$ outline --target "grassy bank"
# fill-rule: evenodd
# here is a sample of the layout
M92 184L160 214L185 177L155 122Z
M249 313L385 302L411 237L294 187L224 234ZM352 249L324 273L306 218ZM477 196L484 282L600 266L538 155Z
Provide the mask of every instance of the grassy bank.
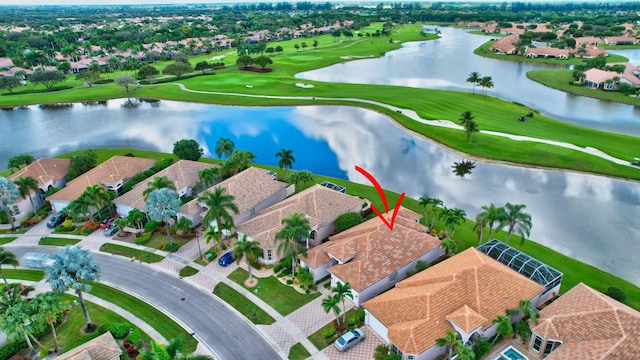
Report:
M244 296L229 286L221 282L216 285L213 291L214 294L237 310L254 324L259 325L271 325L276 321L270 315L261 308L256 305Z
M605 91L591 88L584 86L571 85L570 82L573 82L572 70L534 70L526 73L527 77L532 80L540 83L546 86L573 94L595 98L608 101L640 106L640 97L633 97L625 95L619 92ZM636 145L636 151L639 149Z
M164 259L164 257L160 255L154 254L146 251L135 249L129 247L108 243L106 243L100 247L100 251L131 258L131 261L137 260L143 262L149 263L153 263L158 262Z
M78 239L66 238L46 237L39 240L38 244L41 245L61 246L74 245L81 241Z

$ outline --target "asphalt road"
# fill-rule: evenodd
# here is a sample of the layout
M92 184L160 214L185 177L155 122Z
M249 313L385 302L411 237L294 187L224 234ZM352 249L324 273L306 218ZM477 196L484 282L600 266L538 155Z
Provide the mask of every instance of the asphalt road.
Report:
M179 321L195 334L196 338L213 351L217 358L222 360L233 359L280 359L279 355L271 345L254 328L212 296L183 280L162 271L155 270L152 266L144 263L131 262L127 259L117 256L93 253L101 268L101 280L109 283L155 306ZM27 252L31 251L53 253L59 249L42 246L15 246L5 245L5 249L14 252L19 259Z

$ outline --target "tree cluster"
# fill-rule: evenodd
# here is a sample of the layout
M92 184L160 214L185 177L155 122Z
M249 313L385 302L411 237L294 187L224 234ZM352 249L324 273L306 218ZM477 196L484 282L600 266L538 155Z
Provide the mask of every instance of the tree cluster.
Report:
M85 172L93 168L97 165L97 157L96 153L92 150L86 150L84 153L72 156L70 159L70 163L67 175L67 181L70 181L79 176Z

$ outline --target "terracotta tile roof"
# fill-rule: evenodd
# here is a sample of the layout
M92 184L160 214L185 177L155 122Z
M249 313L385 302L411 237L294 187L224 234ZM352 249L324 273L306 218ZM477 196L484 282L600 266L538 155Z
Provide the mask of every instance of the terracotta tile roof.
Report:
M330 261L330 256L344 263L332 266L328 271L345 282L349 282L356 291L361 291L426 254L439 247L441 242L426 232L427 228L412 219L419 219L420 215L403 208L398 213L393 232L377 216L367 221L330 238L330 241L308 251L309 258L299 257L311 266L317 267ZM384 216L390 221L392 210Z
M26 177L30 176L37 180L40 186L44 186L47 182L51 181L55 183L65 176L66 176L70 162L70 159L46 158L40 158L8 177L11 180L15 180L20 177L26 178Z
M481 318L492 319L499 315L504 314L506 309L517 307L520 299L530 299L544 291L544 287L508 268L474 248L470 248L409 278L397 283L395 288L364 303L364 307L388 328L388 338L402 351L409 354L420 354L435 345L435 339L443 336L446 330L455 330L447 318L455 318L457 325L460 320L461 308L468 307L468 326L472 326L479 323ZM484 324L483 329L491 325L489 321ZM471 310L477 313L472 315Z
M282 220L295 213L303 213L309 220L311 227L323 227L333 222L339 216L360 207L364 200L319 185L315 185L274 205L261 211L259 215L237 226L237 230L260 242L262 247L274 247L275 235L282 227Z
M204 191L212 191L216 188L221 187L226 189L227 193L235 197L234 202L238 208L240 214L244 213L255 207L275 193L285 188L288 184L274 180L272 175L269 175L265 169L251 167L211 187ZM180 213L190 216L198 213L202 211L202 207L196 198L181 207Z
M478 328L483 325L491 321L484 317L468 306L464 304L463 306L446 317L450 322L454 323L468 333Z
M107 332L67 352L56 357L56 359L63 360L108 360L119 357L122 351L110 332Z
M510 51L514 51L516 48L516 44L519 40L519 34L514 34L499 39L492 44L489 49L494 52L499 51L497 52L506 53Z
M595 68L591 68L584 72L586 80L590 82L598 84L606 82L606 80L612 79L615 77L621 75L613 71L607 71Z
M128 205L132 207L141 210L145 210L145 203L143 193L147 188L149 183L156 177L160 177L165 176L172 181L177 190L183 189L185 187L193 187L199 180L199 172L204 169L217 166L200 162L185 160L180 160L145 180L135 185L131 190L119 197L113 200L115 203Z
M637 359L640 353L640 312L629 307L585 285L580 283L541 311L538 325L531 328L534 332L548 339L563 341L561 345L545 359L554 360L570 359L593 360L617 359L615 360Z
M106 182L126 181L139 172L154 166L155 161L151 159L122 156L114 156L106 161L69 182L66 187L47 198L50 200L74 201L87 187L97 184L101 185Z
M527 47L525 53L525 54L544 55L551 55L558 56L562 55L566 57L570 56L569 55L569 49L564 49L548 47L541 47L537 48Z

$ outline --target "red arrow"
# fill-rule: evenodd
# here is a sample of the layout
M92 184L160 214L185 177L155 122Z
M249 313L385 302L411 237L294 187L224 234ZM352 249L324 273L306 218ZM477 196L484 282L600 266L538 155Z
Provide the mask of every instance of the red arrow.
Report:
M387 199L385 194L382 188L375 178L369 173L365 170L356 165L355 169L363 175L373 184L377 191L384 205L385 213L389 211ZM397 202L394 209L390 224L387 220L377 208L372 204L372 209L383 222L392 230L393 230L394 223L401 204L404 198L405 193L403 192Z

